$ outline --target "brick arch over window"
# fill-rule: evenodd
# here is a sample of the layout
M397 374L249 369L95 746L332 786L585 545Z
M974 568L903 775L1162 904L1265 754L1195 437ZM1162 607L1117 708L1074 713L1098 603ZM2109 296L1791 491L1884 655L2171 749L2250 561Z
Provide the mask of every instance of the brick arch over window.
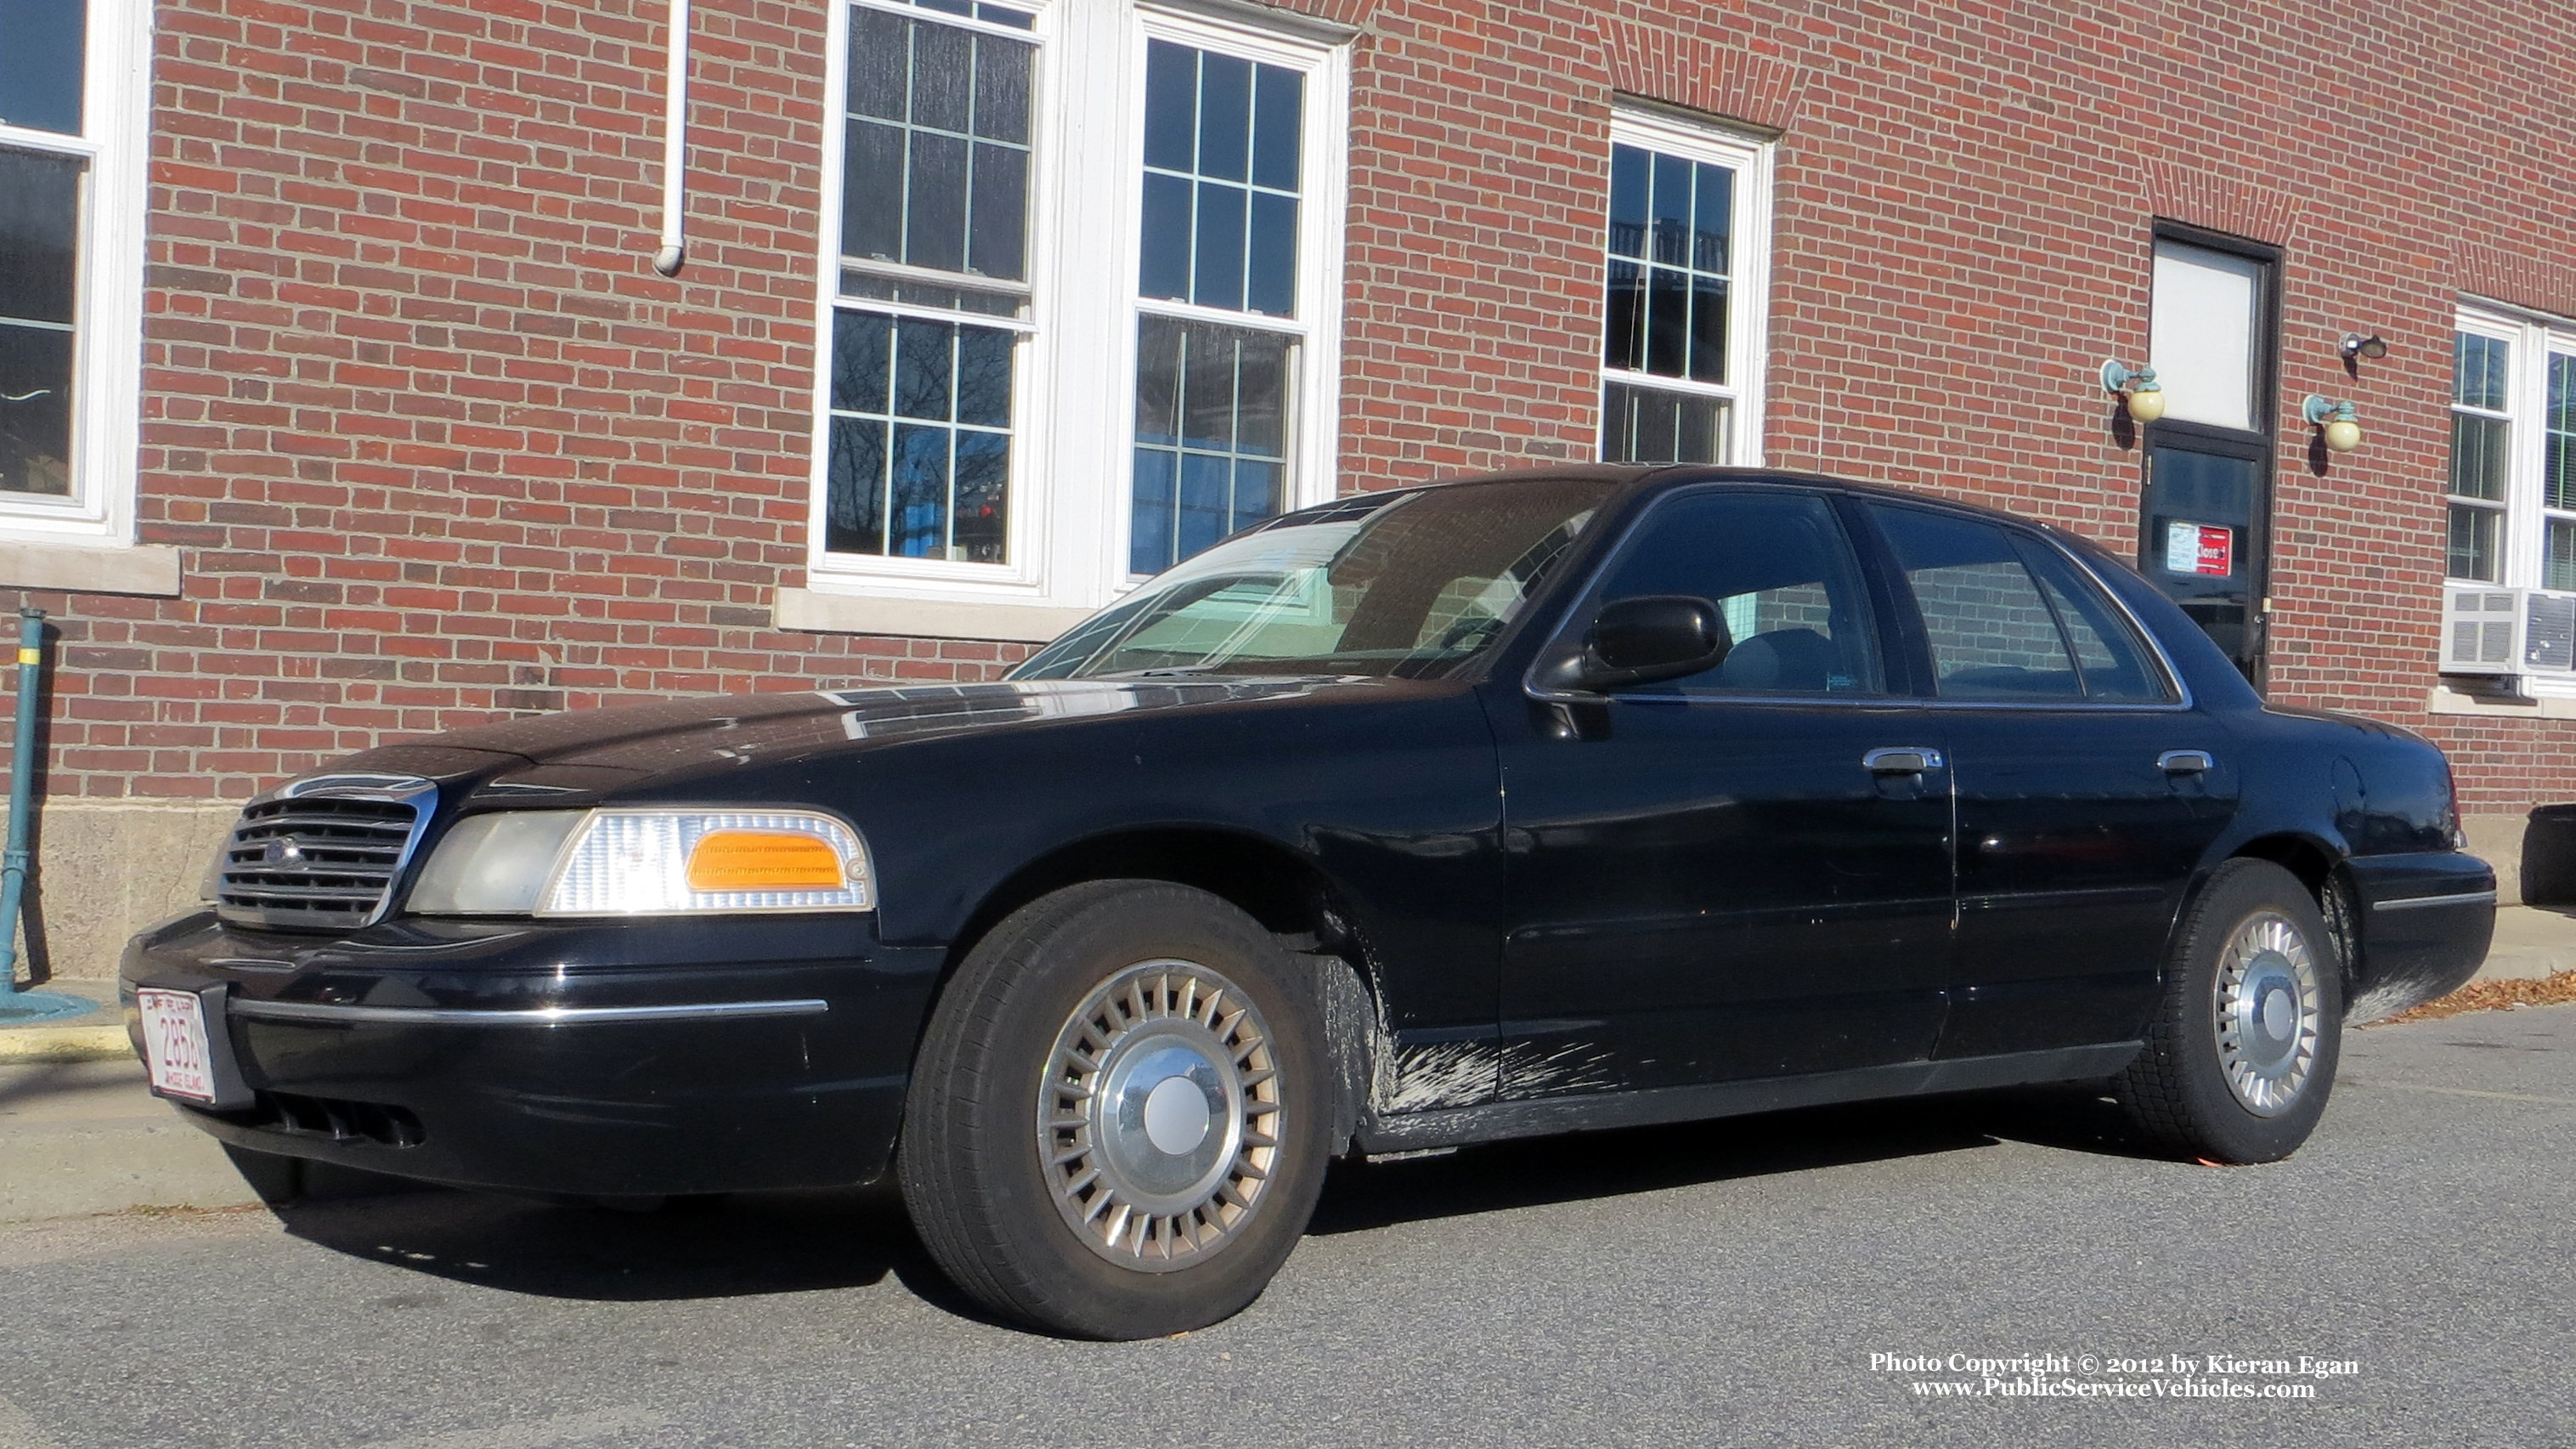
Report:
M2146 161L2146 200L2153 215L2213 232L2277 246L2290 243L2296 207L2290 194L2159 158Z
M2505 252L2488 245L2463 241L2454 245L2453 275L2456 288L2466 294L2563 316L2576 315L2576 266Z
M1355 29L1364 28L1379 7L1379 0L1258 0L1267 7L1317 18Z
M1598 22L1606 68L1615 91L1776 130L1789 129L1805 77L1797 67L1774 58L1735 49L1708 39L1604 16Z

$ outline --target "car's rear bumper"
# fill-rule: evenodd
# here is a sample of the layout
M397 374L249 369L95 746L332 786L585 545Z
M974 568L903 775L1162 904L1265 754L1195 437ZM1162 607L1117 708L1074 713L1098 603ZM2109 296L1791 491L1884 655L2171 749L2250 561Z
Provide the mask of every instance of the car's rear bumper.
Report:
M2356 857L2348 863L2358 890L2356 926L2361 946L2348 1001L2348 1018L2358 1022L2383 1018L2448 993L2472 977L2484 961L2493 934L2498 885L2492 868L2478 858L2452 851Z
M201 913L152 930L130 944L121 970L128 988L173 986L206 994L210 1034L240 1083L226 1111L181 1103L187 1118L227 1143L433 1181L533 1192L591 1195L654 1195L856 1183L881 1174L892 1149L910 1057L942 953L880 946L868 918L847 916L591 924L398 922L337 939L237 930Z

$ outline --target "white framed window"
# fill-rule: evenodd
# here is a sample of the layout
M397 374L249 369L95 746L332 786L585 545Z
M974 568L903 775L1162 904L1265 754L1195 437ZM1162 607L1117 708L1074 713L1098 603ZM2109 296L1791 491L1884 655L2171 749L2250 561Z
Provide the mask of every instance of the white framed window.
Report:
M2451 412L2452 445L2447 484L2446 576L2456 581L2576 591L2576 322L2482 306L2461 308L2456 324Z
M821 369L808 578L812 591L912 602L1086 609L1241 525L1333 494L1346 76L1343 37L1284 16L1281 27L1099 0L836 0L830 90L842 108L827 148ZM940 632L939 615L913 610L914 632Z
M141 308L150 8L147 0L70 0L56 4L0 4L0 537L37 542L128 544L132 539L139 418Z
M1604 461L1761 463L1771 215L1772 145L1651 112L1621 110L1613 114L1606 257L1602 454Z

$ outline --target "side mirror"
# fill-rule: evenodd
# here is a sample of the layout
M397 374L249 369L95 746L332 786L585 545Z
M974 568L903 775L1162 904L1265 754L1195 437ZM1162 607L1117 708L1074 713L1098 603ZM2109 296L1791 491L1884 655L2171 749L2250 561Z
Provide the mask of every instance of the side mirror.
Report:
M1555 687L1595 692L1689 676L1717 666L1731 649L1731 639L1719 610L1708 600L1693 596L1663 595L1620 599L1602 607L1587 635L1580 655L1563 659L1544 671Z

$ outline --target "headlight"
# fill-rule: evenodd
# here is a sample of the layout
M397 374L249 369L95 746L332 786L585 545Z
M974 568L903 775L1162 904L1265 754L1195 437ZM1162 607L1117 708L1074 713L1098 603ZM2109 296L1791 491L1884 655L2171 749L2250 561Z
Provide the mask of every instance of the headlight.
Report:
M408 897L411 911L422 914L578 916L730 912L866 910L874 905L865 847L848 825L827 814L796 811L699 811L605 809L586 812L507 812L469 817L446 832Z

